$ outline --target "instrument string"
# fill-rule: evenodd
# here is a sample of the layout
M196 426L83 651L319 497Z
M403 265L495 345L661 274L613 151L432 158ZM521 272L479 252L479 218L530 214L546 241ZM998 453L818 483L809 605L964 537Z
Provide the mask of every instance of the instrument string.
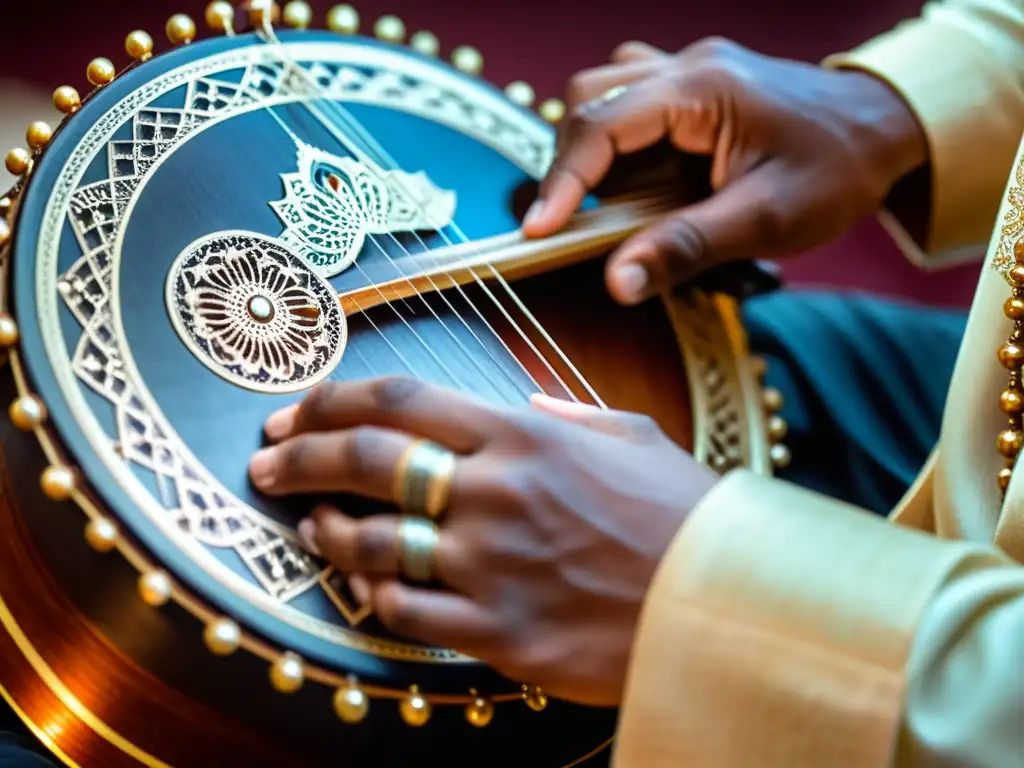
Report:
M378 293L387 305L437 363L449 378L460 388L465 388L465 386L440 358L413 327L392 302L387 300L380 288L375 285L357 259L353 265L369 284L377 288ZM387 338L381 329L373 321L368 312L360 310L361 313L407 367L413 375L419 379L420 375L412 365ZM271 107L265 107L267 111L284 131L290 136L297 146L301 145L301 141Z
M492 302L533 353L543 364L564 392L575 401L579 401L577 396L538 348L502 303L473 268L469 266L468 271L473 280ZM372 146L376 144L384 160L379 165L397 168L397 164L356 119L346 110L328 99L321 98L316 100L327 104L330 109L336 109L339 119ZM310 107L310 111L314 113L334 136L351 149L343 133L314 107ZM449 225L461 243L471 242L454 219ZM455 286L472 309L483 319L483 316L470 297L462 290L457 281L453 280ZM444 228L435 228L433 231L450 247L455 244ZM488 327L514 359L518 359L505 342L488 322ZM525 312L527 318L531 320L541 334L546 335L531 313ZM495 277L501 277L493 265L489 263L485 265ZM439 290L429 272L424 275L435 290ZM511 292L511 287L502 277L500 281L507 292ZM554 349L558 348L548 335L547 339ZM590 395L600 402L596 394L591 391ZM441 263L434 259L434 266L439 267ZM539 390L544 389L533 379ZM442 271L446 276L451 277L450 272ZM590 390L589 383L580 380ZM429 259L430 248L424 255ZM402 275L407 276L403 269ZM576 371L570 364L570 369Z
M515 320L475 271L470 269L471 275L535 354L544 364L565 392L574 400L579 399ZM321 97L313 100L324 102L328 108L333 110L341 122L362 137L370 151L376 151L383 161L377 165L389 165L394 168L399 167L395 161L351 114L328 98ZM596 402L601 403L600 399L576 368L570 362L551 337L528 310L519 298L514 296L516 303L545 339L559 354L576 377L587 389ZM290 55L274 34L268 22L263 29L266 38L280 50L282 62L286 64L319 94L321 89L315 82L311 83L309 73L292 60ZM335 137L347 149L357 155L362 154L338 128L336 124L329 120L313 105L302 103ZM512 353L505 341L501 338L457 282L453 281L458 291L512 357L528 375L538 390L543 390L516 355ZM487 265L507 293L514 295L511 287L492 265ZM454 221L452 227L463 242L469 242L469 238ZM451 238L439 227L434 231L449 245L453 244ZM445 297L445 301L460 320L470 327ZM445 292L439 291L430 274L425 274L426 278L443 297ZM417 233L417 238L429 254L430 250ZM402 276L409 277L396 263L394 265ZM408 251L396 240L398 247L409 256ZM417 199L406 190L415 206ZM486 349L481 340L473 333L474 338ZM420 293L410 281L410 285L416 294Z
M489 378L489 373L469 351L423 295L412 283L409 277L374 236L369 234L368 239L384 258L385 262L394 268L400 277L405 278L418 297L471 363L485 378ZM357 260L354 265L371 289L375 291L427 351L460 389L468 389L465 385L441 360L430 346L401 314L391 301L386 298L378 285L373 281ZM506 370L488 346L484 343L441 291L436 291L439 295L493 361L498 368L521 394L529 394ZM406 366L414 376L421 376L389 339L384 331L372 321L368 313L360 308L360 312ZM273 108L263 107L297 146L303 145L302 141ZM405 255L412 256L393 233L387 234ZM416 234L417 239L427 251L426 243ZM408 309L414 313L411 307L402 299ZM338 378L338 374L333 374L328 378ZM531 379L529 372L521 366Z

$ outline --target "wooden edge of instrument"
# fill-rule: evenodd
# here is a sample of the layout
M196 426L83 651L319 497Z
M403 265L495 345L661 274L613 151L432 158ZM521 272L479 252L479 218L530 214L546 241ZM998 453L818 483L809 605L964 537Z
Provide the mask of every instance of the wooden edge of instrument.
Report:
M689 384L693 417L695 458L720 473L742 467L763 475L772 475L771 447L758 372L750 352L737 300L727 296L680 290L664 294L663 301L683 357Z
M218 764L229 755L240 764L287 764L273 746L262 742L256 734L166 685L109 642L71 603L44 568L14 507L6 466L0 466L0 535L6 542L0 565L0 695L53 757L74 768L117 768L142 765L157 768L206 765L212 756ZM134 743L122 733L146 734L147 744ZM193 735L186 741L179 737L184 731Z

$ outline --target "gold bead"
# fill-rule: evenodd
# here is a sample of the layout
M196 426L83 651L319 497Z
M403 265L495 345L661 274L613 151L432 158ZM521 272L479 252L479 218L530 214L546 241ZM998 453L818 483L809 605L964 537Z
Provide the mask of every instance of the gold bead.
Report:
M1024 318L1024 300L1014 297L1010 297L1004 304L1004 313L1007 318L1015 320Z
M196 35L196 27L195 23L188 15L179 13L170 17L166 23L165 28L165 33L168 39L173 45L188 44L193 41Z
M215 0L206 6L204 17L207 27L216 32L222 32L233 31L235 14L235 10L231 3L226 0Z
M470 46L459 46L452 51L451 57L451 61L455 68L472 75L478 75L482 72L484 64L482 54L476 49Z
M139 593L143 601L151 607L160 607L167 603L171 596L172 588L169 576L163 570L154 570L141 575L137 584Z
M75 474L71 469L63 466L51 466L46 468L42 474L40 484L44 494L52 501L66 501L71 495L76 485Z
M1010 270L1010 279L1012 283L1019 286L1024 285L1024 264L1018 264Z
M1019 391L1008 389L1002 392L1000 396L1000 407L1003 412L1009 415L1018 414L1024 412L1024 398Z
M233 654L241 645L241 631L238 625L229 618L219 618L208 623L204 629L203 637L206 647L215 655L224 657Z
M10 237L11 232L10 227L4 219L0 216L0 249L6 244ZM3 344L2 340L0 340L0 346L10 346ZM0 339L2 339L2 330L0 330Z
M539 114L545 120L551 123L558 123L564 118L566 110L564 102L558 99L552 98L544 101L539 108Z
M997 484L1001 491L1005 492L1007 489L1011 480L1013 471L1011 468L1007 467L1000 470L997 476Z
M29 147L34 150L39 150L46 146L52 137L53 131L50 125L43 121L36 121L31 123L26 132L26 141Z
M477 695L465 708L465 716L467 721L473 726L482 728L490 724L493 719L494 713L494 706L492 702L486 698Z
M413 727L421 727L429 721L432 711L432 707L427 699L419 693L417 686L412 686L408 695L400 701L400 714L406 724Z
M777 412L781 410L784 404L783 397L781 393L777 388L769 387L764 389L762 396L764 406L767 411L771 413Z
M304 683L304 671L302 659L294 653L288 652L274 661L270 668L270 680L275 690L281 693L290 694L298 691Z
M24 431L33 430L45 421L47 415L45 407L39 399L31 395L24 395L13 402L9 410L9 416L16 427Z
M58 88L54 91L53 98L53 102L56 109L62 113L69 114L76 112L81 107L81 99L77 90L70 86L65 85Z
M31 164L31 156L24 148L13 148L7 155L5 159L5 166L8 172L15 176L21 176L27 173Z
M116 524L105 518L95 518L88 523L85 530L85 538L88 545L95 551L101 553L106 553L112 550L116 545L119 533Z
M789 466L791 459L791 453L787 446L781 443L778 443L771 446L769 453L770 458L774 467L778 469L783 469Z
M135 30L128 35L125 40L125 49L128 55L133 59L139 61L145 61L152 57L154 42L151 36L146 32L142 30Z
M532 87L527 83L523 81L514 81L506 86L505 93L508 99L519 106L524 107L528 107L533 104L535 97L535 93Z
M305 29L309 27L313 19L313 13L312 9L308 3L301 0L293 0L285 5L282 18L285 25L292 28L301 29Z
M1014 251L1015 259L1018 265L1024 264L1024 239L1022 239L1017 241L1014 247Z
M1018 430L1008 429L1001 432L998 437L997 446L999 453L1006 458L1015 458L1019 453L1024 442L1024 433Z
M548 704L548 699L539 686L529 686L523 685L523 698L528 707L535 712L539 712L545 709Z
M271 0L249 0L245 7L247 7L249 16L250 24L255 28L263 28L267 11L270 11L269 21L272 26L276 25L280 22L281 14L280 6Z
M333 699L333 706L338 717L344 722L350 724L355 724L364 720L368 714L369 704L369 699L366 694L353 680L336 690Z
M92 60L87 67L87 79L92 86L100 87L109 83L116 77L116 70L113 63L107 58L100 57Z
M358 12L353 6L346 4L332 6L327 15L327 26L330 31L338 33L351 35L358 32L360 23L360 18Z
M1004 367L1011 370L1020 368L1024 362L1024 348L1010 340L1000 347L997 356L1000 363Z
M413 34L410 39L409 44L412 49L422 54L429 56L435 56L439 53L440 46L438 38L431 32L424 30L420 30Z
M768 418L767 429L769 439L773 442L780 442L785 438L788 432L788 424L784 419L777 415L773 415Z
M406 33L405 23L395 15L386 15L379 18L374 25L374 33L377 38L384 41L394 43L400 43L404 40Z
M752 373L759 378L763 378L767 371L767 362L763 357L755 356L750 359L750 365Z

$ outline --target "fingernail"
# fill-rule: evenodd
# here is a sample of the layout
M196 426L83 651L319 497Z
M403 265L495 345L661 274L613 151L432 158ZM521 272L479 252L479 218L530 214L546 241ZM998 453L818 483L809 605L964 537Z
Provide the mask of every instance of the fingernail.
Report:
M265 448L256 452L253 456L250 462L250 476L255 485L259 487L267 487L273 483L276 470L276 456L273 448Z
M364 577L358 574L354 574L349 577L349 587L355 600L362 606L370 604L372 597L372 591L368 580Z
M581 415L590 414L600 409L596 406L591 404L566 400L558 398L542 393L537 393L530 396L531 404L538 409L566 414L572 414Z
M275 441L279 441L291 433L294 427L298 410L298 405L294 404L277 411L269 416L264 425L264 432L269 439Z
M524 227L533 224L542 217L545 205L544 200L542 199L537 199L532 203L525 216L523 222Z
M298 524L296 531L299 539L305 549L315 556L321 557L322 553L316 541L317 529L315 521L311 518L304 518Z
M625 299L631 301L638 301L643 298L649 281L647 270L639 264L631 263L623 266L614 273L620 295Z

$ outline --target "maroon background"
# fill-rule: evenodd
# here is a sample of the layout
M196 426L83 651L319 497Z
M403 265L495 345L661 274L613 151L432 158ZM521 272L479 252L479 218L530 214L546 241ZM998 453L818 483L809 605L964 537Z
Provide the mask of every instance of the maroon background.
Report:
M829 54L855 45L919 11L922 0L870 0L838 4L825 0L596 0L517 0L513 2L470 0L390 0L359 5L366 30L379 15L393 12L405 20L409 31L426 28L441 38L443 55L462 42L478 47L485 56L485 76L499 85L520 78L535 86L539 98L561 95L568 76L580 69L605 62L615 44L634 38L671 50L708 35L723 35L770 54L815 61ZM147 28L164 48L163 22L171 13L185 10L201 21L204 0L91 0L87 3L50 0L21 0L4 8L0 25L0 77L15 76L48 89L66 82L85 90L84 68L90 58L102 55L124 65L123 38L133 28ZM965 306L970 300L979 268L968 267L927 275L912 268L872 219L838 242L785 263L786 274L791 283L848 287L904 297L933 304ZM312 2L319 21L332 2Z

